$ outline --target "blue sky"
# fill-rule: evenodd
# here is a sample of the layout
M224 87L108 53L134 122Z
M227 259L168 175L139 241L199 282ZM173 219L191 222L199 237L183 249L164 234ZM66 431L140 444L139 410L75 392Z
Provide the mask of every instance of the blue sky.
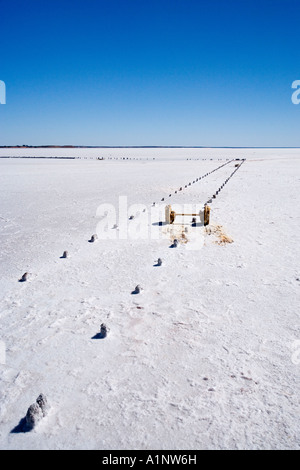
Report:
M256 146L300 146L300 106L292 103L292 82L300 79L300 0L206 0L42 0L0 0L0 28L1 46L0 79L6 83L6 105L0 105L0 145L41 145L54 144L93 145Z

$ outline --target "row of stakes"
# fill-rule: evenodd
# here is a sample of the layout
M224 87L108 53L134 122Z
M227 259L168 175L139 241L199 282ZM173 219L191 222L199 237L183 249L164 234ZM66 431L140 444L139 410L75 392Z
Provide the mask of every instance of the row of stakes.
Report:
M205 206L209 203L212 203L212 200L216 198L216 197L232 177L245 161L244 158L241 163L236 165L236 168L220 187L212 197L204 204ZM199 178L198 178L192 182L195 183L211 174L219 169L232 162L234 160L230 160ZM109 330L108 329L105 324L101 324L100 329L100 337L105 338ZM29 273L25 272L19 281L20 282L24 282L28 281L29 277ZM96 242L98 238L97 234L93 234L88 242L92 243ZM141 286L138 284L132 294L139 294L142 290ZM64 251L60 259L65 259L69 257L68 251ZM178 240L174 238L172 246L170 247L174 248L178 247ZM161 266L163 261L159 257L155 266ZM196 220L194 217L192 221L192 226L195 226ZM192 184L193 183L189 183L189 185L185 185L185 189ZM133 214L129 218L130 220L134 219ZM180 191L183 189L182 187L178 190ZM164 201L164 197L160 200ZM116 224L113 228L117 228ZM174 192L177 193L177 191ZM152 204L155 205L155 203Z
M97 160L105 160L103 159L112 160L134 160L138 161L147 160L153 160L157 159L155 157L151 158L147 157L139 157L141 158L135 157L97 157ZM190 161L197 161L202 160L200 161L205 161L209 160L212 161L215 159L209 158L188 158L185 160ZM93 159L93 157L82 157L80 158L89 159L87 158ZM218 160L219 161L225 160L220 158ZM226 159L227 162L230 159Z
M241 163L235 165L235 169L218 189L213 195L212 197L208 199L208 201L203 205L206 206L212 203L214 198L215 200L217 196L221 191L224 187L234 175L237 171L242 165L246 160L247 159L243 159L241 162Z
M219 188L213 196L204 204L205 206L209 203L212 203L212 200L216 198L216 197L227 183L246 160L247 159L242 159L241 163L236 165L235 169ZM234 160L230 160L199 178L198 178L191 183L191 182L187 185L185 185L185 188L203 179L219 169L232 162ZM26 282L29 277L29 272L24 273L19 282ZM99 237L95 234L91 236L89 243L94 243ZM60 259L68 258L68 251L64 251ZM175 239L172 246L176 248L179 242ZM191 224L195 225L196 221L197 220L193 219ZM130 215L129 220L134 219L134 215ZM160 266L162 261L159 259L157 265ZM180 187L179 191L182 191L184 188ZM114 225L114 228L117 228L117 225ZM163 197L160 201L164 201ZM154 201L153 205L157 204ZM175 195L177 192L175 190ZM168 196L171 197L171 194Z
M42 394L40 394L35 403L31 405L28 409L25 417L16 428L16 432L29 432L39 423L41 419L47 415L49 407L46 397ZM100 328L100 332L96 336L103 339L106 338L110 330L105 323L101 323ZM224 186L246 160L244 159L240 164L236 165L236 168L214 195L214 199ZM143 288L139 285L137 285L132 293L134 295L142 293ZM25 272L19 282L26 282L28 279L29 273ZM227 162L219 167L204 175L203 178L231 162ZM97 241L98 237L95 233L88 242L93 243ZM68 251L64 251L60 259L65 259L69 257ZM171 247L176 248L179 242L175 238ZM163 262L159 257L155 266L162 266ZM196 225L196 219L192 218L192 225ZM200 180L199 178L192 182L194 183ZM130 220L134 218L134 216L130 216ZM212 202L211 198L208 203Z
M194 184L205 178L216 171L227 165L233 161L235 160L230 160L214 169L199 177L185 185L184 188L183 188L183 186L181 187L177 190L175 190L174 194L176 194L179 192L183 191L183 189L185 189L186 189L193 184ZM165 201L165 200L164 196L161 200L161 202ZM153 206L155 206L157 202L153 202ZM172 195L172 193L170 193L169 196L170 198Z
M97 160L105 160L103 159L112 160L139 160L137 161L146 160L154 160L157 158L153 157L151 158L147 157L143 157L137 158L139 157L97 157ZM213 161L217 159L207 158L186 158L187 161L209 161L207 160ZM80 157L83 158L87 159L89 158L93 159L93 157ZM225 160L223 159L225 158L220 158L216 160L219 161ZM227 162L230 159L226 159Z
M155 157L151 158L153 159L147 158L141 158L135 157L137 158L125 157L107 157L107 160L133 160L138 161L151 160L155 160ZM100 160L104 160L103 156L102 158L99 157L96 159Z
M155 158L149 159L151 158L140 158L122 157L97 157L96 160L101 160L99 161L108 160L131 160L140 161L151 160L155 160ZM68 157L75 159L94 160L94 157ZM59 158L61 157L56 157ZM42 156L41 158L43 158ZM53 158L52 156L51 158Z

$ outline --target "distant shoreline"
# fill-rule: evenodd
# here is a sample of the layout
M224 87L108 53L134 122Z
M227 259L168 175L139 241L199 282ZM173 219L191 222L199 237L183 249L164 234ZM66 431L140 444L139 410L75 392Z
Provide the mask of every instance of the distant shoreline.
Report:
M60 159L71 160L78 159L81 157L77 157L59 156L0 156L0 159L40 159Z
M87 149L122 149L130 148L134 149L145 148L154 149L167 148L180 149L178 148L187 149L191 148L200 149L300 149L300 147L267 147L241 147L229 146L221 147L191 146L76 146L66 145L62 146L48 145L43 146L0 146L0 149L61 149L76 149L80 148Z

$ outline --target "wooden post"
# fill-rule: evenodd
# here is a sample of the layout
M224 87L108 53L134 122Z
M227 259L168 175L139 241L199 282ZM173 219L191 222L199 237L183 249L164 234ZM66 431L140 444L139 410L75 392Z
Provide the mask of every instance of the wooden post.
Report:
M170 224L171 207L171 206L172 205L167 205L165 208L165 220L167 224Z
M201 224L205 225L204 224L204 210L200 210L199 215Z
M205 226L209 225L210 213L210 208L209 206L205 206L204 211L204 226Z

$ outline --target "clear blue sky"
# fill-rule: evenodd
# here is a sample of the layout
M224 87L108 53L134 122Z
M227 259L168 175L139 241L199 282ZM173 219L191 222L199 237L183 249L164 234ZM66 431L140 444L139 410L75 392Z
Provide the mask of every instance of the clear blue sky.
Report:
M0 29L1 43L0 79L6 83L6 105L0 105L0 145L44 145L49 144L100 145L265 146L300 146L300 105L291 104L292 82L300 79L300 0L27 0L0 0Z

